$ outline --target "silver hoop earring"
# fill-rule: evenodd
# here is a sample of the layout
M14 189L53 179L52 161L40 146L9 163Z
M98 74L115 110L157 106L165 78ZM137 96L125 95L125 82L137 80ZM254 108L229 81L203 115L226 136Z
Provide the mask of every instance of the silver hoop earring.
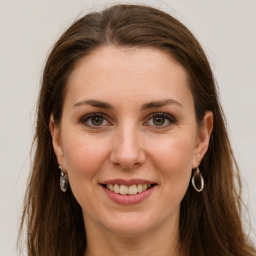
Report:
M60 176L60 187L63 192L66 192L68 187L69 182L68 180L68 176L66 172L65 174L62 170L62 168L60 165L59 168L61 173Z
M197 168L194 174L193 175L191 182L192 180L192 184L194 188L197 192L201 192L203 190L204 186L204 180L202 176L198 167Z

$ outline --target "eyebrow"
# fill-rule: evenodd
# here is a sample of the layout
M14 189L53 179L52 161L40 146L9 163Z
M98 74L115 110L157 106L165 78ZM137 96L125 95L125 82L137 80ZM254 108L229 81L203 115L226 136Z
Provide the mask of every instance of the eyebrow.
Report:
M92 105L90 106L106 109L113 109L114 107L108 103L96 100L90 99L86 100L84 100L80 101L75 104L74 103L74 107L76 107L84 105Z
M167 105L174 104L180 107L183 107L183 105L179 102L173 99L163 99L165 100L155 101L150 102L143 104L143 105L141 109L144 110L148 109L157 108L163 107ZM78 102L74 104L74 107L76 107L84 105L92 105L90 106L106 109L114 109L114 108L111 104L97 100L91 99L87 99L89 100L83 100Z
M154 108L158 108L163 107L167 105L174 104L180 107L183 107L183 105L179 102L173 99L163 99L165 100L155 101L154 101L144 104L142 107L143 110L148 109Z

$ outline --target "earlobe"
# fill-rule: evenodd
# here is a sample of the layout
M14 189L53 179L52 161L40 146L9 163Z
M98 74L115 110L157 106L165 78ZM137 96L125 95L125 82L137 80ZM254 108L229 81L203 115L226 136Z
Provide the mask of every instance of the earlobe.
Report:
M50 131L52 138L52 143L53 147L57 160L59 164L62 163L63 153L61 141L61 134L59 125L56 124L54 120L53 115L51 115L49 125Z
M208 149L209 144L212 131L213 127L213 114L211 111L207 111L205 114L203 121L199 129L197 142L194 162L193 164L193 168L197 168L199 165Z

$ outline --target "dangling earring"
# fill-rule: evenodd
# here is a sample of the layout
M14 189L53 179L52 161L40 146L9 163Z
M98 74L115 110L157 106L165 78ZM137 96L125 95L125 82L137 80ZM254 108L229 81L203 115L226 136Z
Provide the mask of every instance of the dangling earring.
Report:
M204 180L202 176L198 167L197 167L196 171L194 173L191 182L192 180L192 184L194 188L197 192L201 192L203 190L204 186ZM200 186L198 188L198 186L200 182Z
M68 187L69 182L68 180L68 176L66 172L65 174L62 170L62 168L59 164L60 173L61 171L60 178L60 187L63 192L66 192Z

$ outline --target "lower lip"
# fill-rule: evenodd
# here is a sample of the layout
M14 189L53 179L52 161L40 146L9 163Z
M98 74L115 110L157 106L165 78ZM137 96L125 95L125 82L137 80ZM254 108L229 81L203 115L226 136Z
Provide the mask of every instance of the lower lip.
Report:
M103 186L102 187L111 200L119 204L126 205L130 205L139 203L143 201L149 197L153 191L153 190L155 187L156 186L151 187L148 189L140 193L138 193L134 195L123 195L115 193L111 191Z

